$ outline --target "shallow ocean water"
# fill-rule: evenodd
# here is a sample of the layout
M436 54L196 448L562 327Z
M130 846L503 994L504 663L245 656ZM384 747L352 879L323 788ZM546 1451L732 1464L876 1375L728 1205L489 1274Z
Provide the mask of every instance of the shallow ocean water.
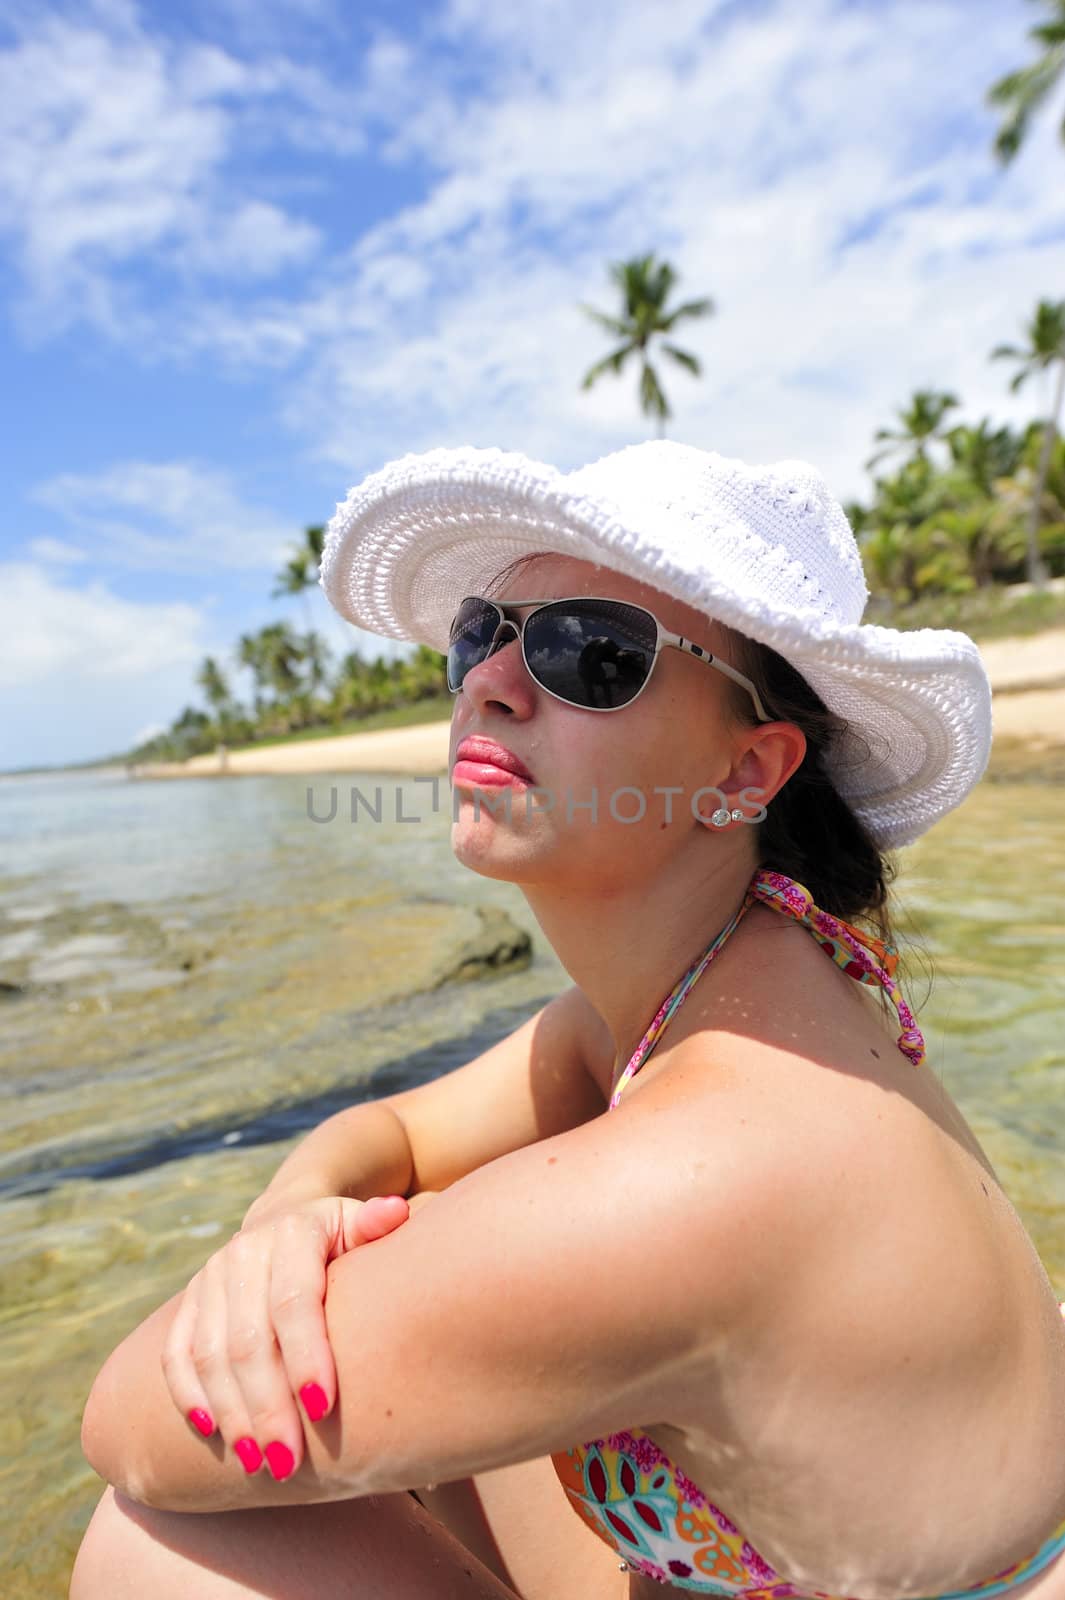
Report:
M7 845L0 871L0 1195L4 1247L0 1261L0 1590L11 1600L64 1595L74 1554L102 1486L79 1452L80 1411L97 1370L124 1334L185 1283L230 1232L301 1134L346 1104L450 1070L510 1031L569 981L515 887L469 874L450 855L447 783L434 812L428 784L390 777L255 778L133 783L118 773L0 780L0 831ZM1061 1040L1065 831L1060 784L988 782L901 857L894 907L902 939L901 983L927 1041L927 1066L941 1077L989 1155L1061 1298L1065 1298L1065 1053ZM369 797L378 783L384 794L382 822L351 821L347 801L353 784ZM490 955L528 934L532 952L494 968ZM307 811L327 815L332 784L341 797L333 823L313 822Z

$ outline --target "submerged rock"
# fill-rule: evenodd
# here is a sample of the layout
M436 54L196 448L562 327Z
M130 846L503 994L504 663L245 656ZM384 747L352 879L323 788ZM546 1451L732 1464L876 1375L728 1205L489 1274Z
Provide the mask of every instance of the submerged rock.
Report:
M452 955L447 968L437 981L436 987L449 982L475 979L493 971L522 970L532 959L532 941L528 932L520 928L504 910L490 906L475 906L481 927L463 941Z

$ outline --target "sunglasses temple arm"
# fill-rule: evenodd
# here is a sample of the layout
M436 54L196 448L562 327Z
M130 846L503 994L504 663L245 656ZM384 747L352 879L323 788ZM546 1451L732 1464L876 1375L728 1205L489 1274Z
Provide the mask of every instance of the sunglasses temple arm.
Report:
M669 634L664 628L660 630L661 643L672 644L693 655L725 674L742 687L750 694L760 721L767 722L773 720L766 711L756 688L748 678L726 662L681 636Z
M715 656L711 655L707 658L708 662L747 690L753 701L760 720L766 722L773 720L766 712L756 688L750 680L736 669Z

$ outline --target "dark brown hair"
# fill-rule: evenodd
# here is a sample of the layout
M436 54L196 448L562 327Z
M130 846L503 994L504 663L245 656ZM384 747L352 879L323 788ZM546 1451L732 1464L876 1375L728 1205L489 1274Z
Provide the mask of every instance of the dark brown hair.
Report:
M757 825L758 864L793 877L808 889L818 907L847 921L864 921L874 936L898 945L889 905L890 887L898 873L894 857L881 850L829 777L825 762L834 755L849 762L869 750L844 717L832 712L802 675L775 650L718 621L730 664L752 680L771 719L794 723L806 737L806 751L800 765L766 807L766 819ZM726 715L742 725L758 724L752 698L744 688L726 677ZM541 557L539 552L517 558L497 574L486 591L488 595Z
M826 765L834 753L853 762L858 752L868 756L868 747L845 718L831 711L804 677L779 652L718 621L725 643L725 659L753 682L770 718L795 724L807 739L803 760L766 807L766 816L758 831L759 864L794 877L809 890L817 906L847 921L865 917L882 939L892 939L888 895L897 872L895 859L881 850L833 782ZM753 700L742 686L726 679L727 715L745 725L758 725Z

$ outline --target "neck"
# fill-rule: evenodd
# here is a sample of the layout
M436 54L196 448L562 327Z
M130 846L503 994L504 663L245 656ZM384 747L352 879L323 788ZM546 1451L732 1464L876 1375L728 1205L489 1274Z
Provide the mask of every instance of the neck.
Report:
M533 883L520 885L541 929L568 973L599 1013L612 1035L616 1051L614 1075L627 1063L664 998L738 910L756 866L748 852L703 851L694 877L691 860L676 860L668 871L659 869L653 881L637 880L591 892L586 884Z

